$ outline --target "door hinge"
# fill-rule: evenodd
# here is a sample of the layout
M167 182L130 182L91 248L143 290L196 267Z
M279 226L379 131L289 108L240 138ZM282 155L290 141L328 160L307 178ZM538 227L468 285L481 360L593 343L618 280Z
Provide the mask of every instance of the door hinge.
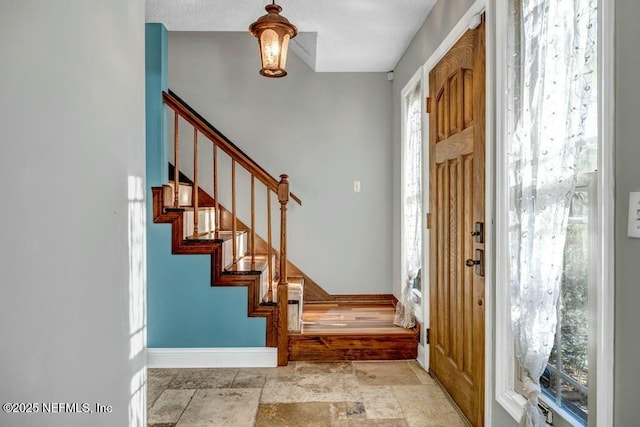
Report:
M432 227L432 217L431 213L427 213L426 216L426 227L427 229L431 229Z
M426 331L426 343L429 344L430 342L430 328L427 328Z
M432 98L428 97L426 99L426 113L429 114L431 113L431 99Z

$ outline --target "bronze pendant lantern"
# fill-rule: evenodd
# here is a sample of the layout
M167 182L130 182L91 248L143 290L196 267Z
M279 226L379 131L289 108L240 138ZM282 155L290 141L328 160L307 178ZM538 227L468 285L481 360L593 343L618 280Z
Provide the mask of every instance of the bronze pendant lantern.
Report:
M278 5L276 5L274 0L273 4L267 5L265 8L268 13L260 18L249 27L249 32L258 39L260 53L262 66L260 74L266 77L274 78L283 77L287 75L285 68L286 64L288 46L289 40L297 35L297 28L292 24L284 16L280 15L282 8Z

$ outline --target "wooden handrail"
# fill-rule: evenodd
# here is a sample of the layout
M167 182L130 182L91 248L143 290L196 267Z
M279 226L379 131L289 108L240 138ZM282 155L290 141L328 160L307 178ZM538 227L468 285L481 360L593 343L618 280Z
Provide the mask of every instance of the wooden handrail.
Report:
M223 135L201 116L173 92L168 93L163 91L163 102L190 124L209 139L217 146L258 179L266 186L276 193L278 192L278 180L271 175ZM300 205L302 204L301 200L294 194L290 192L290 197Z

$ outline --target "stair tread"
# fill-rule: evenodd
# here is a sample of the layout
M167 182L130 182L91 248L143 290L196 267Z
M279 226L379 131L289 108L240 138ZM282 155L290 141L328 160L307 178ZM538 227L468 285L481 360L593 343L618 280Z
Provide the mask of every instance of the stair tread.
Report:
M408 329L392 325L396 309L390 304L385 306L378 304L374 304L358 306L349 306L334 304L314 305L306 305L303 314L303 335L413 335L417 334L417 329Z
M180 186L185 186L192 187L193 184L181 181L180 182ZM171 187L172 187L175 185L175 181L171 180L169 180L167 185Z
M255 274L260 273L266 269L268 265L267 258L268 260L268 255L264 254L256 254L254 262L253 263L251 255L247 255L243 257L236 262L225 269L224 272L228 274Z
M216 241L223 242L231 239L233 235L233 231L224 231L222 230L217 232L214 231L200 234L197 239L188 238L191 240L195 240ZM245 234L247 231L236 231L236 235L239 236Z
M193 211L194 207L191 205L180 205L179 207L167 206L164 207L165 211ZM203 206L199 206L198 209L199 212L209 212L216 211L214 207Z

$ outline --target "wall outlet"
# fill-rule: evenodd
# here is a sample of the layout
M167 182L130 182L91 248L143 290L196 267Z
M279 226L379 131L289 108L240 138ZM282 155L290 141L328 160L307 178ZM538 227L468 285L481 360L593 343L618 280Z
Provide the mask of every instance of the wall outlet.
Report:
M640 192L631 192L629 198L628 228L628 236L634 238L640 238Z
M354 181L354 187L353 185L354 192L358 193L359 192L361 191L361 186L360 181L356 181L358 180Z

